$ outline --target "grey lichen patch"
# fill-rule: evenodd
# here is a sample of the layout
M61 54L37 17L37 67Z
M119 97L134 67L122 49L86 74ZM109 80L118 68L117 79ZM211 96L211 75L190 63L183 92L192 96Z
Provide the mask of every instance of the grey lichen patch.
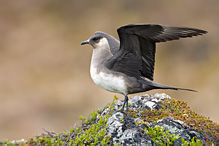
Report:
M107 124L108 124L107 129L107 134L110 135L116 134L115 138L116 137L121 137L123 132L123 131L122 129L124 125L122 121L121 123L121 119L125 118L124 117L123 113L117 112L118 113L114 114L108 119Z

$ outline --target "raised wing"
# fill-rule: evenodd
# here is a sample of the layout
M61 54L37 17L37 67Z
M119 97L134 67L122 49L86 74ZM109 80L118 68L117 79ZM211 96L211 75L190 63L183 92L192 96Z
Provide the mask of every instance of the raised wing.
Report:
M163 42L172 40L176 40L180 38L190 37L200 35L207 33L206 31L192 28L180 27L172 27L159 25L147 24L141 24L137 25L128 25L118 28L118 34L120 39L120 55L124 53L127 54L131 53L133 56L129 59L133 59L134 64L136 64L137 59L140 66L139 70L136 70L136 74L132 75L134 76L140 73L143 76L151 80L153 80L154 67L156 47L155 44L158 42ZM119 61L121 62L113 62L114 66L119 66L118 63L125 64L123 63L128 60L124 59ZM113 66L112 65L111 69L117 71L117 68L113 68ZM118 53L116 53L116 55L119 59ZM130 67L132 66L128 66L128 68ZM134 68L138 69L138 67ZM115 55L114 58L116 58ZM128 61L131 62L131 60ZM132 69L127 69L130 70Z

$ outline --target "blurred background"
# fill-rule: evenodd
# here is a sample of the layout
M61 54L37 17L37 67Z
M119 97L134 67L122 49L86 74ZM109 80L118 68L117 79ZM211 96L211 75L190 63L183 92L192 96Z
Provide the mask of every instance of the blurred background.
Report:
M51 1L47 0L21 0L17 1L9 0L6 1L0 0L0 139L17 139L33 137L42 133L42 128L52 131L59 132L73 127L75 122L79 123L79 115L88 117L89 113L102 107L113 100L113 96L116 95L123 100L123 96L106 91L96 86L92 81L89 74L89 68L92 50L91 45L81 46L80 43L93 35L95 31L103 31L117 37L118 38L116 29L122 25L130 24L143 23L162 24L176 26L184 26L202 29L208 31L207 35L165 43L161 43L157 45L156 61L155 66L155 81L167 85L194 89L198 91L197 93L182 91L158 90L147 92L148 94L161 93L165 93L177 99L186 101L190 107L198 113L208 117L215 122L219 123L219 96L219 92L218 88L219 80L219 50L218 31L219 21L218 17L219 11L219 1L192 0L176 1L138 1L128 0L112 1L100 0L84 1L68 0L64 1L56 0Z

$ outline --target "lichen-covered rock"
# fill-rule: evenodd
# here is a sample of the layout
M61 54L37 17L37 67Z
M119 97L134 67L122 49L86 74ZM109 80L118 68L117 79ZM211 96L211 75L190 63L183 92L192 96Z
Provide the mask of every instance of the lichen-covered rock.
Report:
M165 131L170 131L171 134L179 135L182 138L187 141L189 141L194 137L196 137L205 143L205 141L202 134L201 133L196 131L192 129L188 129L190 128L183 122L179 120L174 120L174 118L170 117L157 121L158 122L153 125L163 126L161 127L163 127ZM179 144L180 145L182 141L180 140L182 139L179 139L175 141L175 144Z
M129 111L120 112L119 110L125 101L121 101L114 97L113 104L108 104L101 110L91 113L90 118L80 117L82 123L79 127L75 127L67 131L60 133L46 131L46 134L43 134L22 142L0 142L0 144L20 144L24 143L30 145L66 145L64 146L73 145L124 145L143 146L172 145L178 146L179 145L198 145L209 144L219 145L218 136L218 125L204 116L199 115L190 109L185 102L172 98L165 94L158 94L150 95L147 94L135 96L129 99L128 105Z
M110 117L107 122L108 126L107 127L107 134L111 136L111 144L116 143L132 145L151 145L155 145L151 137L148 136L148 134L144 133L142 129L143 126L144 128L143 124L138 125L134 124L134 122L138 123L143 121L142 119L138 118L135 119L130 117L123 113L119 112L117 112ZM196 137L205 143L205 141L202 133L199 132L192 129L189 129L187 125L183 122L178 120L174 120L174 118L170 117L156 121L158 122L154 123L147 123L147 125L154 127L157 125L163 127L165 131L169 131L172 134L178 135L179 136L184 139L184 140L189 141L194 137ZM174 141L174 145L179 145L182 143L181 139L177 139L179 140Z
M143 116L144 110L154 111L155 117L157 116L155 111L159 111L160 109L169 108L164 102L160 102L165 100L171 100L171 97L165 94L157 94L152 95L147 95L149 94L139 96L135 96L130 99L128 107L135 115L134 117L129 114L129 112L122 113L117 110L123 105L123 101L119 101L110 108L113 109L112 116L108 119L107 134L111 136L110 144L115 144L115 143L119 144L138 145L156 145L151 136L143 131L143 127L154 127L159 126L164 128L164 132L167 131L171 134L177 135L179 138L172 143L175 145L180 145L182 142L182 137L186 141L191 141L194 137L202 141L202 143L206 143L205 137L207 133L199 132L194 126L194 129L186 123L179 119L181 118L175 118L178 116L174 116L174 112L167 113L170 115L162 118L156 121L145 121L145 117ZM185 113L186 114L182 113L184 118L189 115ZM106 114L106 109L102 112ZM185 104L182 102L182 107ZM162 112L166 114L165 110ZM162 114L157 117L162 116ZM212 139L211 140L213 143Z
M117 102L117 103L113 105L116 113L115 113L108 119L107 124L108 124L107 129L107 134L112 136L111 137L111 144L116 143L134 145L138 144L141 145L145 144L149 145L153 145L152 139L147 134L143 132L141 125L137 125L134 123L138 123L144 120L140 118L133 118L128 115L124 113L118 112L116 112L123 104L122 100ZM154 96L158 97L157 98L153 98L153 97L146 94L147 95L140 96L136 96L132 97L129 101L129 109L134 110L132 111L137 111L137 109L143 109L145 108L151 110L155 108L157 109L161 108L158 104L160 100L162 100L166 98L170 98L168 95L164 94L155 94ZM107 109L103 110L103 113L106 114L106 110Z
M130 144L128 145L135 144L151 144L151 138L146 135L148 134L143 133L142 129L141 127L136 125L135 122L134 118L131 117L126 114L119 112L117 112L111 116L108 120L107 123L108 125L106 131L107 129L107 135L110 135L111 137L111 144L117 143L124 144ZM147 137L148 139L145 138Z

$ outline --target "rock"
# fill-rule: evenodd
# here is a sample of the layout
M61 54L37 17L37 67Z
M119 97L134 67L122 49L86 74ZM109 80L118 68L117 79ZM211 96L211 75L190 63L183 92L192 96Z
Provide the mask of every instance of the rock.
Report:
M135 124L135 119L123 113L119 112L117 112L110 117L107 122L108 126L107 127L107 135L111 135L111 144L116 143L118 143L132 145L141 144L139 145L146 144L150 144L152 139L145 134L144 135L141 128ZM148 137L148 140L144 138ZM138 119L136 120L140 120L142 119Z
M196 137L204 142L205 142L205 141L202 134L191 129L186 129L189 127L184 125L184 122L183 122L179 120L173 120L175 119L171 117L167 117L169 118L162 119L158 121L157 122L157 123L152 126L156 126L155 125L161 126L163 127L165 131L170 131L171 134L179 135L182 138L187 141L190 141L193 137L197 136ZM174 143L181 144L181 139L179 139Z
M151 137L150 137L145 133L143 131L142 125L137 125L133 123L137 122L138 123L143 121L142 119L138 118L132 118L123 113L119 112L117 112L110 117L107 122L108 125L107 130L107 135L111 135L111 144L115 143L119 144L138 145L155 145ZM156 124L151 124L151 127L155 127L156 125L161 126L163 127L165 131L170 131L171 134L179 135L181 137L185 139L183 140L189 141L195 136L199 139L205 142L202 134L198 132L191 129L187 129L184 124L184 122L178 120L174 120L174 118L169 117L164 119L158 120ZM177 139L179 140L175 141L175 145L181 144L181 139Z
M123 130L121 129L124 129L124 123L122 122L124 118L124 114L120 112L118 112L116 113L109 118L107 122L108 125L107 130L107 134L109 135L113 135L115 138L120 137L122 136Z
M136 116L140 117L135 118L126 113L116 112L123 104L123 101L119 101L114 105L113 106L115 110L114 111L112 116L108 119L107 124L108 124L107 129L107 135L111 135L110 145L116 144L129 145L156 145L152 139L148 134L143 131L144 128L151 127L160 126L164 128L164 131L168 131L172 134L182 137L174 141L174 145L181 145L182 141L181 138L182 138L186 141L191 141L192 137L196 137L205 143L204 137L203 134L197 131L190 128L187 124L182 121L178 120L176 120L172 117L169 117L158 120L157 121L156 123L153 123L145 121L144 120L140 115L143 109L151 110L156 109L154 110L158 110L162 108L160 101L164 100L165 99L171 99L171 97L163 93L164 94L160 94L148 95L149 94L139 96L139 95L132 97L129 101L129 110L135 111L136 112ZM103 110L103 113L106 114L106 110ZM135 123L144 123L142 124L137 124Z

